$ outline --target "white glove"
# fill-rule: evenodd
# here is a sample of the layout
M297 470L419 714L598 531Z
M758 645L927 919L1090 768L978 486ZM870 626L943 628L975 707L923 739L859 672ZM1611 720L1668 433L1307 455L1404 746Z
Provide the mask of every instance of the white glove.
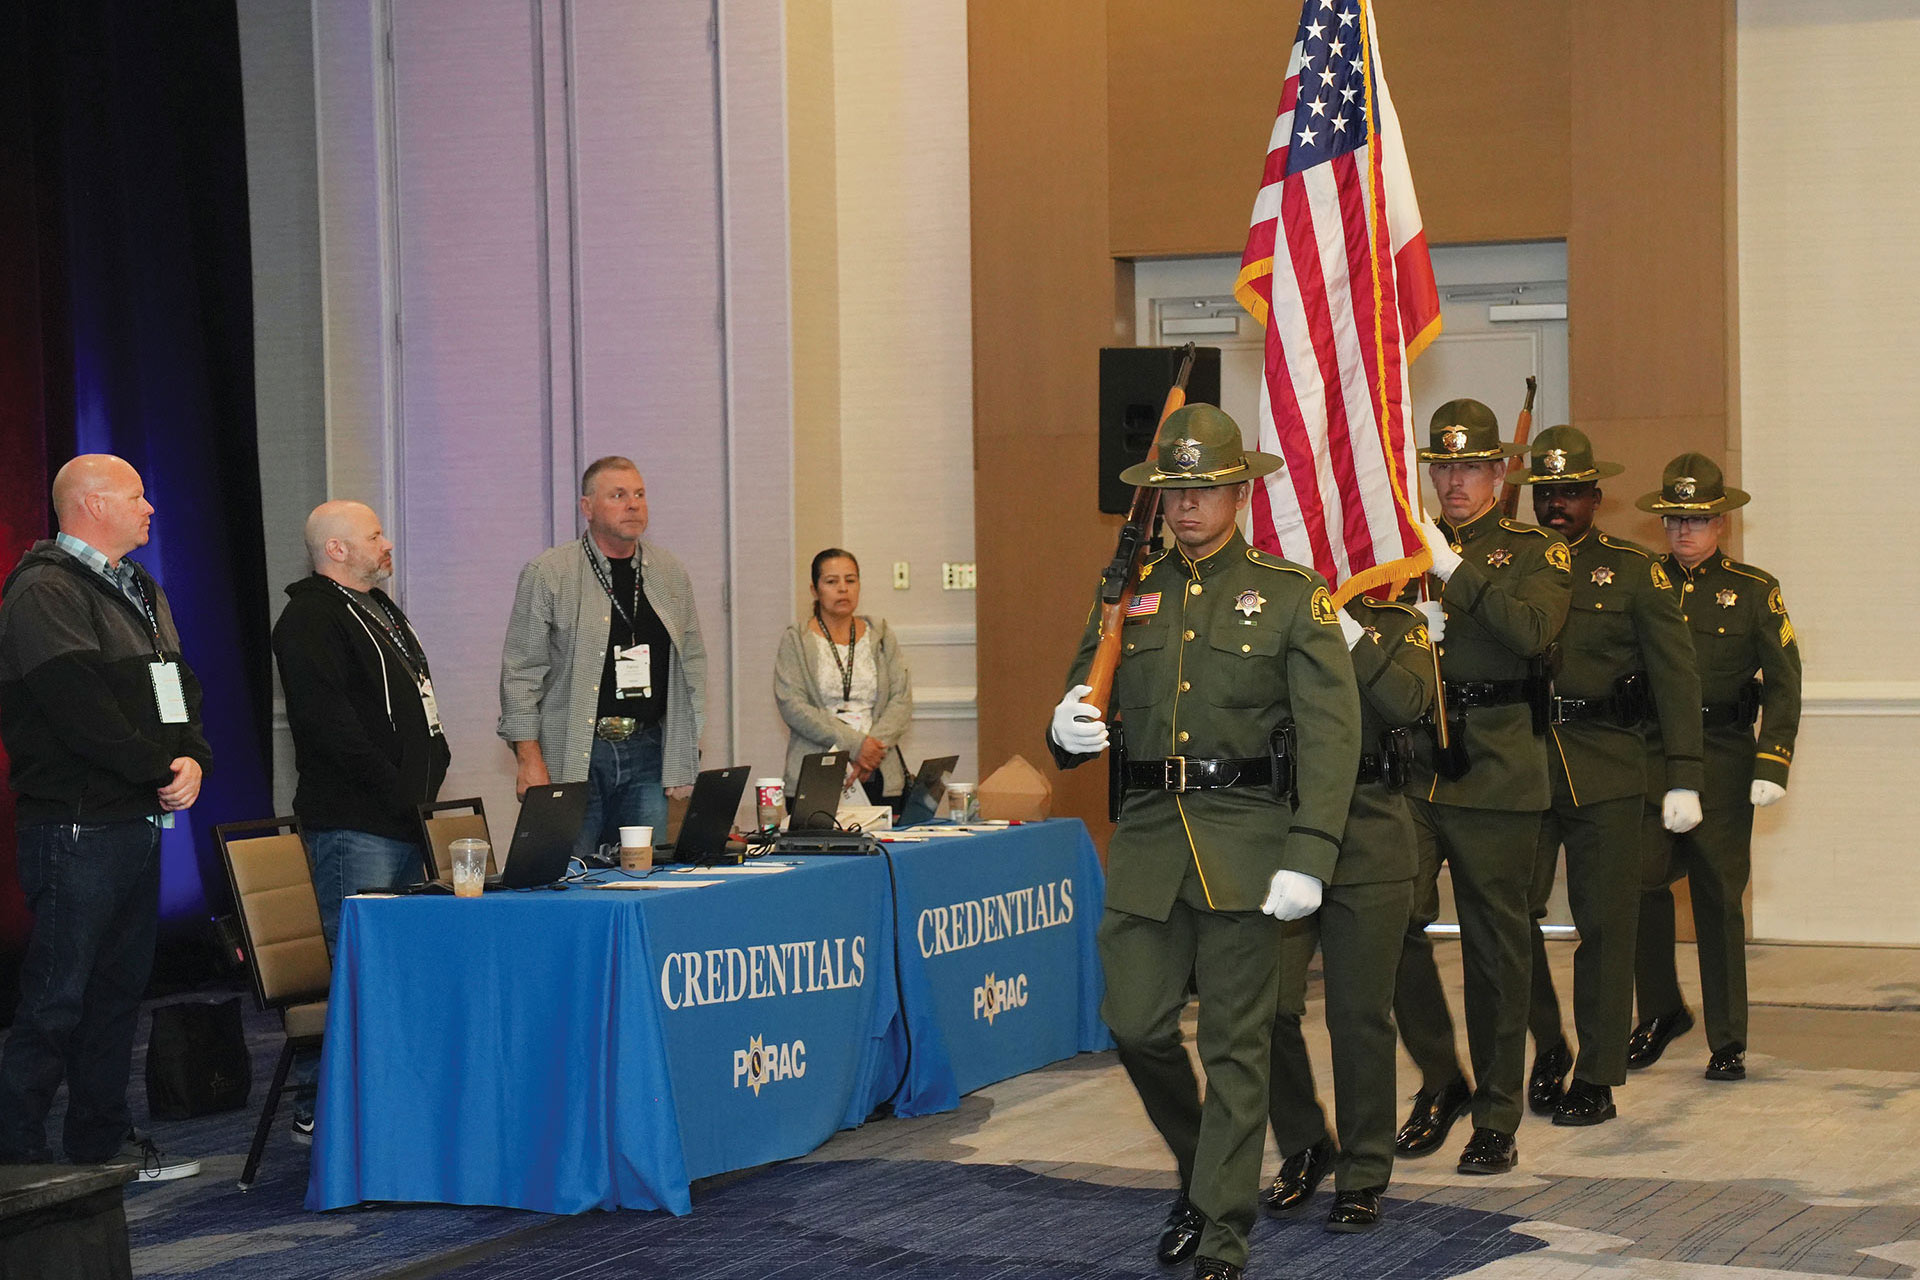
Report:
M1429 639L1436 644L1443 640L1446 628L1443 604L1436 600L1418 601L1412 606L1425 616Z
M1750 789L1750 803L1756 807L1767 807L1785 796L1785 788L1771 781L1763 779L1754 779Z
M1355 620L1351 616L1343 607L1338 610L1338 615L1345 642L1350 651L1354 648L1365 635L1365 628Z
M1448 580L1464 558L1452 549L1449 539L1430 516L1422 517L1419 528L1431 553L1433 564L1432 572L1444 582Z
M1268 895L1261 910L1283 922L1301 919L1320 909L1323 893L1323 884L1319 879L1296 871L1281 869L1274 874Z
M1053 711L1050 733L1051 740L1065 751L1075 755L1097 754L1108 747L1109 731L1097 708L1081 700L1092 691L1090 686L1080 684L1070 689Z
M1662 808L1663 824L1668 831L1678 834L1687 832L1698 826L1702 819L1702 812L1698 793L1692 790L1675 788L1668 791L1665 795Z

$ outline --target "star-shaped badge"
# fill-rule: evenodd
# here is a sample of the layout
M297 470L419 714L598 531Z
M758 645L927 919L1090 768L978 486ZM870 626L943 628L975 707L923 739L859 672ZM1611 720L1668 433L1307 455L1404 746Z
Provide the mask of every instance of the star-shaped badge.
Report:
M1237 598L1233 607L1250 619L1254 615L1260 612L1267 600L1255 590L1250 588L1242 592Z
M1602 566L1596 568L1592 571L1591 580L1595 585L1604 586L1610 585L1614 576L1614 570L1610 567Z
M1499 548L1489 553L1487 560L1488 565L1492 567L1504 567L1512 561L1513 554L1509 549Z
M1736 605L1738 598L1736 591L1723 588L1716 593L1715 598L1716 602L1720 607L1730 609Z

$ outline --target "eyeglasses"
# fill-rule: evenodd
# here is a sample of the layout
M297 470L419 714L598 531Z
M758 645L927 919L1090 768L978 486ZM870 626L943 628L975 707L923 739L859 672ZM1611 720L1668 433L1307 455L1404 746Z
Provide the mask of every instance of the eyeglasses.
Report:
M1682 531L1697 532L1707 529L1717 517L1713 516L1681 516L1667 515L1662 517L1662 522L1665 529L1670 532Z

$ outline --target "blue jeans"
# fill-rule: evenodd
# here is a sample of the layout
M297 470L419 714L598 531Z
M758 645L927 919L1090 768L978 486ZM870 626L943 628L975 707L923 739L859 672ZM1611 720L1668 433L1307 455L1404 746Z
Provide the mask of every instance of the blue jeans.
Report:
M663 730L659 723L639 729L632 738L617 743L595 737L589 771L590 791L586 817L574 851L576 857L586 858L595 855L601 845L618 845L619 827L629 825L652 825L656 844L664 840L668 809L662 782Z
M322 927L330 956L334 952L342 898L365 889L399 888L420 881L424 875L423 850L418 843L393 839L350 829L313 829L307 833L313 861L313 876Z
M19 827L18 870L34 920L22 964L20 1004L0 1062L0 1161L49 1161L45 1122L63 1076L69 1093L62 1146L75 1163L100 1163L116 1154L132 1129L127 1092L139 1007L151 973L157 932L159 900L159 831L151 821L144 818L105 824L33 824Z

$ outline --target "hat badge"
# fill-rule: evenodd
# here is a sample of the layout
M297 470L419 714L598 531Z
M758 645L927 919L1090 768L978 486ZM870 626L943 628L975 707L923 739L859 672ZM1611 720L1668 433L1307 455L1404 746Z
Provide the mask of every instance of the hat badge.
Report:
M1466 448L1468 434L1466 428L1459 426L1444 428L1440 434L1441 447L1444 452L1451 453L1460 453Z
M1172 460L1174 465L1183 470L1191 470L1198 465L1201 459L1201 450L1199 442L1189 437L1182 437L1174 442L1172 450Z
M1675 478L1672 483L1673 496L1675 500L1685 502L1694 500L1698 483L1695 477L1689 476L1681 476Z
M1544 455L1544 463L1548 473L1558 475L1565 471L1568 459L1566 450L1556 448L1546 451Z

